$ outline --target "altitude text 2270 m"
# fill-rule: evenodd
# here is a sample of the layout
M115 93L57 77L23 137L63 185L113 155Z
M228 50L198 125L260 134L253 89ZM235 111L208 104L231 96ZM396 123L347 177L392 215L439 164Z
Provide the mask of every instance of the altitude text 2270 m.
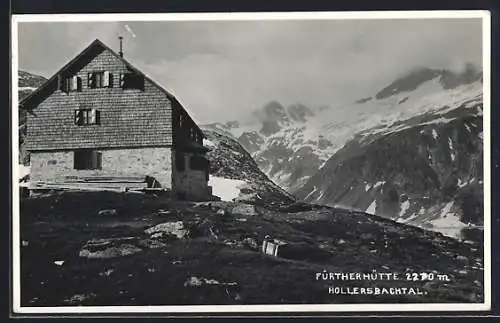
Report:
M444 274L435 274L431 272L432 273L407 273L405 274L406 278L406 280L411 281L431 281L435 280L442 281L450 281L448 275Z

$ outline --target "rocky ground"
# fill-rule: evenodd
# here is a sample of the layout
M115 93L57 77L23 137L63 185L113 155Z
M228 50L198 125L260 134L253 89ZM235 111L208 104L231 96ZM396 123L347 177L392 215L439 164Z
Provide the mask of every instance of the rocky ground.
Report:
M483 302L483 268L482 247L478 244L464 244L439 234L369 215L305 204L294 204L272 208L229 202L196 203L172 201L161 196L132 193L99 193L68 192L27 198L21 200L21 306L91 305L272 304L284 303L291 304L307 303L476 302ZM331 285L349 287L414 287L425 291L426 295L332 295L327 291ZM328 272L398 272L401 278L397 281L368 281L346 282L316 279L324 270ZM284 258L265 255L260 251L265 235L287 241L290 247ZM406 273L421 273L448 274L449 281L406 281Z

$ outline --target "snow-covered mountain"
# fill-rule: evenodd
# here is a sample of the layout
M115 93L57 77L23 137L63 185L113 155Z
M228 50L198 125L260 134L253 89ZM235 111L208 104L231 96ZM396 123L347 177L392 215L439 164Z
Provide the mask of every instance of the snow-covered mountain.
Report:
M287 109L277 101L271 101L262 108L241 121L235 121L224 124L216 123L205 125L205 129L213 129L225 134L234 138L249 152L260 168L268 176L277 184L291 192L299 188L328 158L332 149L332 143L321 134L315 131L309 133L309 124L318 112L319 108L309 108L301 104L290 105Z
M426 78L422 77L418 87L398 80L375 96L384 98L367 100L359 105L373 104L366 107L366 115L357 119L367 128L359 132L329 159L311 179L295 193L298 198L309 201L346 206L393 219L397 221L438 231L450 236L468 239L480 239L483 222L483 157L482 80L479 72L473 78L469 69L466 77L453 79L446 73L440 74L428 69ZM385 115L375 114L375 108L385 111ZM368 127L371 122L377 122L378 126Z
M270 102L261 109L244 119L226 123L212 123L205 128L216 129L235 138L249 151L261 169L277 184L293 193L300 189L317 170L339 149L358 132L378 126L389 126L396 122L424 113L446 103L448 99L455 100L464 99L476 95L481 87L482 73L469 63L461 73L427 68L416 69L397 79L373 96L365 97L356 101L333 106L309 107L299 104L286 107L275 101Z
M45 82L47 79L41 76L37 75L24 71L20 70L18 73L18 84L19 102L23 99Z

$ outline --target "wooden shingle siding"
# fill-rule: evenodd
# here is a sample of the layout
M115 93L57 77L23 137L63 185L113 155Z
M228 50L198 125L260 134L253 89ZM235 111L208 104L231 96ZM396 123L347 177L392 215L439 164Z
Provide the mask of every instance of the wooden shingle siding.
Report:
M27 117L27 128L26 149L31 151L42 150L89 148L103 148L163 146L169 146L173 144L172 135L172 114L171 101L163 91L145 78L144 91L139 89L129 89L123 90L120 86L120 74L129 71L125 63L108 50L104 49L98 55L75 73L82 79L82 91L66 93L58 89L54 92L33 109L33 114ZM74 124L74 112L78 109L96 109L100 111L100 125L78 126ZM88 73L102 71L108 71L112 74L113 82L113 88L98 88L92 89L88 87Z

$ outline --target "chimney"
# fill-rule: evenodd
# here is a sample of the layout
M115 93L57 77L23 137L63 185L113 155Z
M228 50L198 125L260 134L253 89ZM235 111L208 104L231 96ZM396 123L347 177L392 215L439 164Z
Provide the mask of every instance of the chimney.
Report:
M120 45L120 49L119 53L120 57L123 57L123 37L121 36L117 37L119 38Z

